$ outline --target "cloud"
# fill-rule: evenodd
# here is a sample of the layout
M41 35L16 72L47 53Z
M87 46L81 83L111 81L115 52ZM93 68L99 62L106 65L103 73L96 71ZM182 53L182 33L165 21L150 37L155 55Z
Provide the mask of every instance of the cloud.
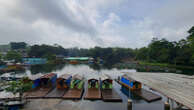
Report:
M11 1L0 0L0 44L8 43L12 41L24 41L31 44L40 44L44 43L49 44L53 44L57 43L65 47L75 47L88 48L96 46L109 47L107 46L116 47L126 47L137 48L148 45L153 37L165 38L169 40L179 40L187 36L187 31L194 23L194 15L192 11L194 2L193 0L170 0L172 1L164 0L159 1L153 0L144 0L140 1L134 0L68 0L36 0L38 1L30 0L17 0Z

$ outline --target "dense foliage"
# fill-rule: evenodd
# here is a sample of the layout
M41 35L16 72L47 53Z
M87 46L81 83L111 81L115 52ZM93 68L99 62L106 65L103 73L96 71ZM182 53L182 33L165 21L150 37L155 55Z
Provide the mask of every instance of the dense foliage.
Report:
M188 31L189 35L186 39L181 39L181 40L177 42L173 41L173 42L168 41L165 39L160 39L154 38L148 46L149 47L144 47L137 50L136 60L143 60L149 62L153 62L166 63L184 65L193 65L194 63L194 27L193 27Z
M18 62L22 60L22 57L20 53L15 51L8 51L5 57L5 59L10 60L16 60L14 61Z
M27 78L23 78L23 79L16 81L12 81L9 83L9 87L5 89L7 90L5 91L12 92L14 94L20 93L19 94L20 100L22 100L23 93L32 89L32 82Z

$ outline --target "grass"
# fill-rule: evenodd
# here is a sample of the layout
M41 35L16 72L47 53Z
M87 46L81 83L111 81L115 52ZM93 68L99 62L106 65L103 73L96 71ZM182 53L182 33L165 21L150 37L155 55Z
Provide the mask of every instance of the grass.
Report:
M187 69L194 69L194 67L193 66L183 65L177 65L165 63L156 63L141 61L139 61L139 64L142 65L154 66L167 67L174 68Z
M138 64L143 65L155 66L168 67L170 65L166 63L153 63L141 61L138 62L140 63Z

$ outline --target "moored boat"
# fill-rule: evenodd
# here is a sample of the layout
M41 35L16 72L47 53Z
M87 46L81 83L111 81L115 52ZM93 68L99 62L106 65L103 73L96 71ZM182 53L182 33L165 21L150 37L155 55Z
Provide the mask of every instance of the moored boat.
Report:
M93 77L89 79L88 80L88 88L85 96L84 99L93 100L97 100L101 99L100 83L99 79L94 77Z
M49 74L42 75L41 77L37 77L36 79L32 79L34 80L33 83L33 89L25 93L24 96L27 98L42 98L46 96L50 91L56 87L56 84L57 74L53 73L49 73Z
M59 76L57 79L57 85L55 89L54 89L45 96L45 98L63 98L63 95L69 90L71 81L72 79L72 75L68 74L66 74Z
M57 78L57 89L65 89L69 88L71 83L72 77L72 75L68 74L63 74L65 75L61 75L61 76Z
M81 99L84 91L84 80L83 76L76 74L77 75L73 75L70 86L70 89L64 94L63 99Z
M103 75L100 77L101 81L100 79L101 84L99 85L101 85L101 89L102 97L103 101L114 102L120 102L123 100L121 98L118 94L113 88L113 81L111 77L107 75Z
M142 88L142 84L139 82L132 79L126 75L123 75L120 80L119 82L124 86L128 88L133 91L134 90L140 90Z

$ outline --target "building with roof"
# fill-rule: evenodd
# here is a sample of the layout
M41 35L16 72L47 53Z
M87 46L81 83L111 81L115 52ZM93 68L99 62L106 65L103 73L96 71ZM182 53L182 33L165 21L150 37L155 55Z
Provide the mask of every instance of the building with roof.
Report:
M23 58L22 60L24 65L35 65L42 64L46 64L47 60L46 58Z

